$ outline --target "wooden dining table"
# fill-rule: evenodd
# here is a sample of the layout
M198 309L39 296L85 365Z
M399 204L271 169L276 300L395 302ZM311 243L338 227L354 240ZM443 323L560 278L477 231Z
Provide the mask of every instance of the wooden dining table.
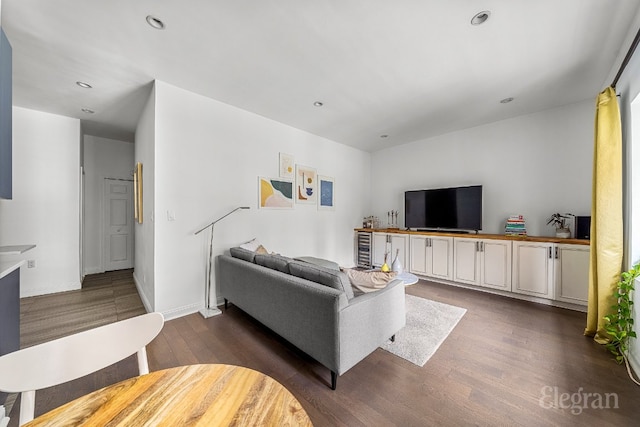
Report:
M268 376L254 370L242 367L222 364L203 364L177 367L153 372L126 380L90 393L38 417L24 426L34 426L202 426L312 426L310 419L296 398L282 385Z

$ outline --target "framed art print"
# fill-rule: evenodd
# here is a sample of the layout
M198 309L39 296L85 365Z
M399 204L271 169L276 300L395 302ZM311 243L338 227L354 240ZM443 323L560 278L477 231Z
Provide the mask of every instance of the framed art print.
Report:
M296 165L296 191L295 195L296 199L296 203L307 204L317 204L317 174L315 169L300 165Z
M258 180L259 209L293 209L294 204L293 199L293 181L276 178L271 178L259 177Z
M279 174L280 178L293 179L294 175L294 156L280 152L279 155Z
M332 177L323 176L319 175L318 178L319 185L318 198L318 210L334 210L334 191L335 183Z

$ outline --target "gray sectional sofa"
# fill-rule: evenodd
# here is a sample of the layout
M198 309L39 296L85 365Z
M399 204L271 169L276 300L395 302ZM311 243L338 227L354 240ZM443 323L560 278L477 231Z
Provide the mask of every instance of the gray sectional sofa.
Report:
M262 255L240 248L231 248L231 255L218 255L218 291L225 301L232 303L326 367L331 371L331 388L335 390L337 378L366 357L398 332L405 324L405 295L403 281L395 279L383 290L355 296L345 272L318 264L328 264L296 260L276 255Z

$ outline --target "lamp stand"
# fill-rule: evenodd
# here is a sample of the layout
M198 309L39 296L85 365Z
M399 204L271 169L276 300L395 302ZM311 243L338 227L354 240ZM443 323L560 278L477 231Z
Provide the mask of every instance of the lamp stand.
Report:
M217 222L239 210L245 209L249 209L249 207L239 207L231 211L194 233L196 235L208 228L210 228L210 240L208 250L208 258L207 263L205 266L206 273L205 282L205 301L204 308L198 311L205 318L209 318L223 313L222 311L216 307L211 307L210 301L211 293L211 276L213 272L213 240L214 226Z
M212 262L213 241L214 227L212 223L210 231L210 239L208 251L208 268L206 268L205 296L205 307L198 312L204 317L202 318L209 318L218 315L222 314L222 311L216 307L211 308L210 304L211 286Z

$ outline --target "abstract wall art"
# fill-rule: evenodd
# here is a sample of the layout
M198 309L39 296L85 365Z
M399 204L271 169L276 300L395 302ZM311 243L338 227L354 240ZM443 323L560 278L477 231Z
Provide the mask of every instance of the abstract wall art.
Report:
M333 177L321 176L321 174L318 178L319 186L318 209L321 210L334 210L334 189L335 185Z
M317 194L318 183L317 182L317 174L315 169L300 165L296 165L296 193L295 195L297 203L308 204L316 204L318 195Z
M279 174L280 178L293 179L294 175L294 158L292 155L280 152L279 155Z
M292 209L294 205L293 198L294 190L292 181L283 179L259 177L258 180L258 189L259 199L258 203L260 209Z

